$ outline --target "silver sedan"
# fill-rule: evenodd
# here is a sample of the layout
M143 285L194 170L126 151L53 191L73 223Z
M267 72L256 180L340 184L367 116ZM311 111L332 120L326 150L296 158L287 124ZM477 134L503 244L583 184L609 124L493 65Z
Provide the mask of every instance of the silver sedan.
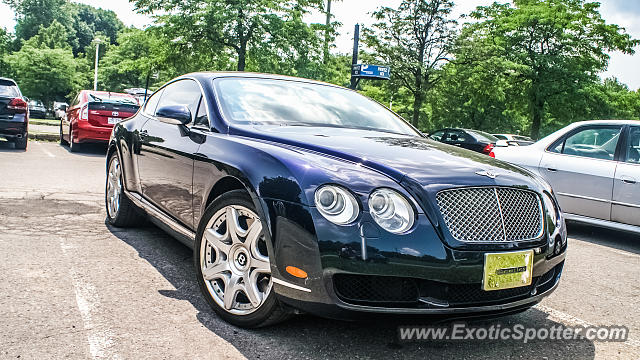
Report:
M526 147L499 147L492 150L496 158L524 167L542 176L551 184L567 220L589 223L595 225L640 233L640 121L622 120L601 120L595 121L576 122Z

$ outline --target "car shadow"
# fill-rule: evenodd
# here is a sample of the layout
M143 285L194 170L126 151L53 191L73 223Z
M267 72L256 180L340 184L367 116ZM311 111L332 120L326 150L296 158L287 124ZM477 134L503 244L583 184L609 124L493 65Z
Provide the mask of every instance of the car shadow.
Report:
M247 358L279 358L321 358L332 359L377 358L432 358L577 358L586 359L595 357L595 345L589 340L536 340L526 343L522 341L478 340L453 341L448 340L413 342L399 342L397 335L397 326L403 324L428 324L415 317L412 321L381 321L374 318L365 322L350 322L325 319L310 315L298 315L284 323L265 328L248 330L229 325L217 317L203 298L196 280L191 250L153 225L136 229L119 229L106 225L113 235L136 250L139 256L150 264L174 286L176 290L158 290L161 295L174 299L189 301L198 312L197 319L204 326L233 345ZM559 324L547 318L547 314L534 308L522 313L495 320L477 320L469 323L476 326L501 324L502 328L521 324L526 327L547 328Z
M567 224L569 238L609 247L637 254L640 254L640 236L636 234L593 226L585 224L569 222Z
M108 149L107 144L95 143L85 143L79 145L75 152L71 152L69 146L65 144L65 145L59 144L64 149L70 154L74 156L95 157L104 157L106 154Z

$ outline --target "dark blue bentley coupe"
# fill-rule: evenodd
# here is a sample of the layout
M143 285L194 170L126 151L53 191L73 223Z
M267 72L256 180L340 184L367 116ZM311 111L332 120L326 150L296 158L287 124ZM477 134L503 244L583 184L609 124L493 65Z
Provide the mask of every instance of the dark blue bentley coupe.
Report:
M564 220L551 189L543 180L521 168L473 152L430 140L394 113L354 91L315 81L288 77L245 73L194 73L172 80L153 94L136 115L114 126L107 155L106 205L109 223L117 227L135 226L147 218L193 249L196 274L204 297L221 318L239 326L256 327L273 324L301 311L337 318L357 318L374 314L421 314L440 317L496 316L524 311L555 290L562 272L567 245Z

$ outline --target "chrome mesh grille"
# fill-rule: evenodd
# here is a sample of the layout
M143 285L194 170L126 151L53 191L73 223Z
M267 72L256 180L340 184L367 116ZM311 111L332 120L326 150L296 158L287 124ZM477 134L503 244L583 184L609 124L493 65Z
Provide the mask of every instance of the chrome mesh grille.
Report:
M438 204L446 225L453 237L460 241L471 242L497 242L530 240L539 238L543 231L543 224L542 209L539 196L533 192L514 188L498 187L477 187L475 188L463 188L440 191L436 196Z

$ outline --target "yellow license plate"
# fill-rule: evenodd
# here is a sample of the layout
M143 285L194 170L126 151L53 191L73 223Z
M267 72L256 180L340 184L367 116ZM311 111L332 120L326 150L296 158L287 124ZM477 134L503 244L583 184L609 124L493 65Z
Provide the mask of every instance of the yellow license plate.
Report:
M533 261L533 250L526 250L526 251L494 253L489 253L485 254L483 281L483 289L486 291L498 290L530 285L532 283Z

